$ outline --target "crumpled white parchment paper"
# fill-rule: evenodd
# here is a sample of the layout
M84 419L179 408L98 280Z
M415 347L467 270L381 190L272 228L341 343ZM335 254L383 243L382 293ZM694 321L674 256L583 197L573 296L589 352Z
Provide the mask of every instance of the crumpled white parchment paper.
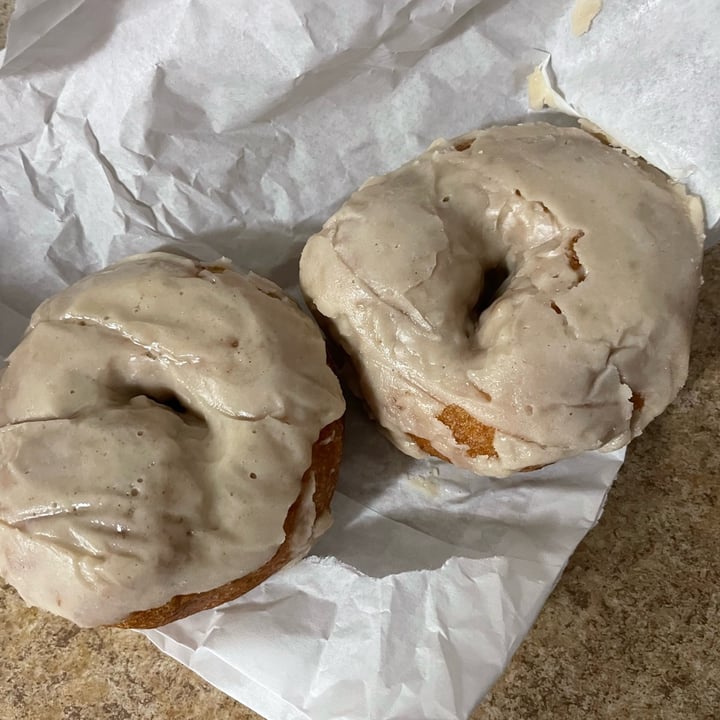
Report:
M326 0L242 0L18 0L0 75L0 355L13 349L33 308L48 294L126 254L172 245L212 260L221 253L296 292L297 260L305 238L369 175L383 173L412 157L438 136L454 136L472 128L527 119L526 76L548 57L566 102L621 142L688 183L705 201L710 227L720 217L720 157L716 119L720 101L720 9L702 1L608 0L589 33L577 39L570 33L571 2L560 0L404 0L337 2ZM395 451L351 403L340 487L334 503L335 525L314 549L315 555L276 575L244 598L146 634L152 641L215 685L270 719L465 718L501 672L536 616L575 547L597 520L624 453L593 454L505 480L480 479L441 463L415 461Z

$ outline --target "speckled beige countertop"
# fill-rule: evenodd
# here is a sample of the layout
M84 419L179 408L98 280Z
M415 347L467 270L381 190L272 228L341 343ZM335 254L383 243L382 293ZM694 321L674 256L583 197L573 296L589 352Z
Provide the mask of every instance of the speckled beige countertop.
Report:
M472 720L590 719L655 720L713 720L720 717L720 353L720 245L707 254L688 383L673 405L630 446L626 461L613 488L600 523L581 544L534 627L491 694L473 713ZM222 694L133 632L116 630L81 630L63 620L26 607L10 587L0 584L0 717L4 720L69 720L202 719L255 720L260 717ZM10 4L0 0L0 47Z

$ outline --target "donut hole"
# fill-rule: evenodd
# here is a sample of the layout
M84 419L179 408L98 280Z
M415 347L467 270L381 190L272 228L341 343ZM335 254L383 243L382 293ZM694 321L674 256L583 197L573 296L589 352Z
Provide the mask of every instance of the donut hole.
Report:
M114 388L119 401L131 402L137 398L142 398L168 410L181 419L186 425L199 426L207 426L205 418L188 405L172 390L168 388L151 388L135 386L127 386L120 389Z
M479 295L470 312L470 318L473 325L476 325L481 315L502 293L503 286L510 276L510 271L505 261L485 269L483 276L483 281L482 288Z
M187 425L202 426L206 425L205 419L190 407L186 405L178 395L170 390L162 390L151 393L144 393L147 398L153 402L166 408L172 412L182 420Z
M168 408L178 415L190 414L192 412L189 409L176 394L170 391L153 392L153 394L145 393L145 396L157 404L162 405Z

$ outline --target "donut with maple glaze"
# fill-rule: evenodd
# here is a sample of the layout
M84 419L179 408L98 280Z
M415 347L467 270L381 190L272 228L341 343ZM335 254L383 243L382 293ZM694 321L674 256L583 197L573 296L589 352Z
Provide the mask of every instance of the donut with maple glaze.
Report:
M314 539L329 526L329 509L341 453L344 403L338 381L327 364L325 343L317 327L275 284L256 275L236 272L225 262L208 264L167 253L153 253L129 258L84 279L40 304L0 380L0 573L31 604L63 616L82 626L155 627L235 598L308 551Z
M390 174L369 179L307 243L300 264L301 286L315 314L352 361L357 383L372 415L397 447L413 457L436 456L482 475L501 476L541 466L590 450L610 451L626 444L671 402L686 379L692 321L699 286L703 240L703 216L700 202L658 170L582 130L539 123L479 130L451 141L437 140L426 152Z

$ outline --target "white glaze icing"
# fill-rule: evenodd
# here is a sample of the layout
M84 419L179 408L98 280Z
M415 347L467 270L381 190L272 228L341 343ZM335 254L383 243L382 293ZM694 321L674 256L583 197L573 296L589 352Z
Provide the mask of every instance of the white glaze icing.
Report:
M44 302L35 312L26 335L11 357L0 383L0 571L28 602L87 626L116 623L134 611L160 606L175 595L209 590L253 571L270 559L285 539L283 524L289 508L300 493L301 478L311 463L311 449L322 428L343 415L344 403L337 380L327 365L325 344L315 324L271 282L252 274L243 275L222 264L209 266L165 252L133 257L87 278ZM306 553L316 528L311 487L291 541L295 554Z
M623 446L668 405L686 379L692 319L700 280L703 233L701 203L658 171L604 144L583 130L533 124L478 131L451 142L437 141L424 154L388 175L368 180L305 246L300 265L301 287L352 359L369 409L399 448L416 458L424 455L410 435L428 440L435 450L454 463L482 474L501 476L593 449L610 450ZM438 416L453 404L495 430L494 454L471 457L467 445L459 443ZM482 292L485 270L505 264L510 274L497 299L476 318L471 312Z

